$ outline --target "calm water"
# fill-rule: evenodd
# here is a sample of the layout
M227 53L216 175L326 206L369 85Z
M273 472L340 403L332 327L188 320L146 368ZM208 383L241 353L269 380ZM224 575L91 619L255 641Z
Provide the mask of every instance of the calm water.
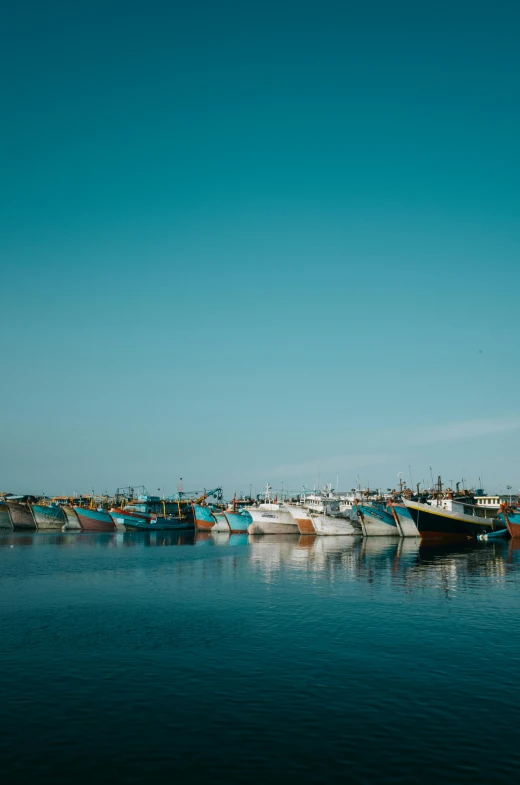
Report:
M2 778L4 782L72 783L257 783L380 782L517 783L520 773L518 672L520 668L520 553L506 542L427 548L380 538L206 537L165 534L8 534L0 534L0 690Z

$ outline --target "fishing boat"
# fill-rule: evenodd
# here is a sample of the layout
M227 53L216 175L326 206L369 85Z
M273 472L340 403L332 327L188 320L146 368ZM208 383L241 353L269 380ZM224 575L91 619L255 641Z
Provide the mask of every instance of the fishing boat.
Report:
M104 532L111 532L116 531L116 526L109 512L101 508L95 509L84 508L74 506L74 510L83 530L87 531Z
M152 518L148 521L140 520L136 518L126 518L124 524L126 531L155 531L172 530L177 531L194 530L194 525L193 521L185 520L181 520L172 516L168 517L157 516Z
M40 501L38 504L34 503L31 505L32 511L38 530L61 530L66 522L65 516L61 506L53 502Z
M11 530L13 528L8 508L3 497L0 500L0 530Z
M315 535L316 533L311 515L305 507L294 504L286 504L287 509L297 524L300 534L305 535Z
M388 513L393 516L400 531L401 536L406 537L419 537L419 532L410 511L403 502L389 502L387 509Z
M213 511L213 515L215 519L215 523L211 531L212 534L219 533L230 533L230 527L227 518L223 512L219 512Z
M246 510L242 510L239 512L234 512L231 510L225 510L224 515L227 521L230 533L248 533L248 528L251 522L251 517Z
M476 538L480 541L484 541L498 539L505 539L509 538L510 534L508 528L504 528L499 530L483 534L478 534Z
M215 518L210 507L197 504L193 504L193 516L195 528L199 531L211 531L215 525Z
M471 538L503 528L503 524L495 518L485 516L486 510L463 500L454 499L449 497L435 498L426 503L404 498L403 502L409 510L412 517L422 538Z
M298 524L284 502L278 502L277 499L271 500L270 492L272 487L267 483L264 496L264 501L257 506L248 507L247 510L252 519L248 528L249 534L299 534Z
M110 508L109 513L116 527L125 530L127 522L131 526L132 522L149 523L152 517L152 514L134 512L127 508L122 509L118 508Z
M62 508L65 518L65 523L62 530L73 531L77 531L81 530L81 525L75 511L72 506L67 504L62 506Z
M35 530L37 527L32 512L28 497L21 496L17 497L9 497L5 500L11 520L12 526L14 530Z
M505 523L506 526L511 538L520 538L520 509L514 509L503 502L500 506L500 511L498 517L501 522Z
M349 519L342 517L330 516L323 514L311 514L311 519L316 535L322 536L329 535L350 535L361 534L361 527Z
M212 490L190 494L179 491L176 495L161 499L157 496L141 495L135 501L116 511L129 516L136 515L145 520L151 520L151 517L172 518L189 523L193 529L195 525L194 516L194 506L204 509L204 501L211 496L215 496L219 501L222 497L222 488L217 488Z
M366 505L358 503L356 505L361 525L362 531L365 536L402 536L396 520L393 515L386 511L382 506L376 505Z
M361 489L358 492L354 491L341 494L339 497L339 514L342 516L351 520L357 521L358 519L355 503L358 497L361 498Z
M326 487L317 492L308 493L304 491L301 497L302 504L308 509L310 513L321 514L332 516L340 515L340 501L333 491L331 484L328 484Z
M135 516L142 520L151 520L152 517L171 517L180 520L186 520L193 523L193 504L191 500L189 501L178 499L162 499L158 496L140 495L137 500L116 511L124 514L129 517Z
M249 534L298 534L300 533L297 521L293 517L290 512L286 509L282 503L264 503L255 508L247 508L252 520L248 528Z

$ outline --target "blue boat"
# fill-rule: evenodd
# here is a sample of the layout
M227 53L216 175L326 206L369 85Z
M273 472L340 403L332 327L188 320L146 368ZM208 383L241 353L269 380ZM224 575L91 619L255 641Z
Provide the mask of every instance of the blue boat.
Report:
M52 503L48 504L31 504L34 519L38 529L41 530L60 530L65 525L66 521L64 513L61 506Z
M117 529L118 528L125 528L127 524L130 526L134 523L149 523L151 516L143 514L139 515L135 513L126 514L124 510L118 509L111 509L109 513Z
M482 534L477 535L477 539L480 541L486 541L492 539L509 538L509 532L507 528L505 528L500 530Z
M397 525L395 518L381 506L374 506L358 504L356 505L361 523L363 534L366 536L401 536L401 532Z
M501 504L498 516L498 520L502 523L506 525L510 535L512 538L516 538L520 537L520 513L517 507L514 509L504 504Z
M157 496L140 495L135 503L128 504L123 509L116 509L115 512L125 512L140 519L149 520L158 516L162 518L172 518L190 523L192 528L194 527L193 520L193 512L192 501L189 499L161 499Z
M248 528L252 521L252 517L246 510L242 510L239 512L235 512L227 510L223 513L227 520L229 527L231 533L248 533Z
M215 519L210 508L208 506L204 506L197 504L193 504L193 515L196 531L210 531L215 526Z
M420 534L408 508L403 503L397 502L392 502L387 507L387 512L395 518L401 535L405 537L419 537Z
M157 517L147 521L141 520L134 518L128 518L124 524L127 531L154 531L173 530L177 531L190 530L194 531L194 524L190 521L184 521L171 517Z
M116 531L116 526L108 511L101 508L93 509L74 506L74 509L83 530L90 531L95 531L99 532L104 531Z

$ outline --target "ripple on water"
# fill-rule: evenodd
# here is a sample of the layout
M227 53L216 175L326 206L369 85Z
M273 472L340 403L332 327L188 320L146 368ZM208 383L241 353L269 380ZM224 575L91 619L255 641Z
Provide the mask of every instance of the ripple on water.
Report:
M516 734L518 696L512 675L520 663L518 623L519 557L510 543L421 546L419 542L349 537L182 537L155 535L22 535L0 534L0 662L2 669L0 697L4 720L0 744L5 782L20 783L34 777L49 783L182 781L191 782L336 782L511 782L520 762Z

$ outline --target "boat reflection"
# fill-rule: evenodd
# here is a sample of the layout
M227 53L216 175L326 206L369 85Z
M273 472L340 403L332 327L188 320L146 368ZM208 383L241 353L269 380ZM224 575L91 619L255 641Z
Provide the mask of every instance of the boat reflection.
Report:
M398 585L408 591L434 587L441 589L448 597L452 591L464 590L470 583L487 578L497 582L508 580L520 581L520 572L515 569L520 563L520 540L496 540L480 543L475 540L461 541L427 541L414 538L339 536L321 537L295 534L257 535L186 531L118 532L20 532L4 530L0 532L0 548L5 547L129 548L133 549L174 546L194 546L207 552L212 548L237 547L236 555L243 569L252 569L269 581L286 566L295 575L319 574L327 580L360 581Z

